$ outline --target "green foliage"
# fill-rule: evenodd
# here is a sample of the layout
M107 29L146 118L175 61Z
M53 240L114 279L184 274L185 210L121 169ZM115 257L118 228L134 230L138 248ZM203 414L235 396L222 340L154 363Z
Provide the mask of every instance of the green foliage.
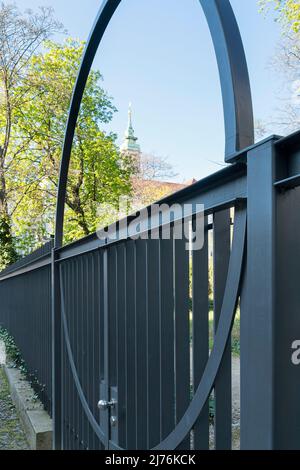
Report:
M210 395L209 400L209 419L211 424L215 423L214 422L215 416L215 400L213 395Z
M10 224L6 216L0 215L0 270L4 269L8 265L14 263L18 258L10 228Z
M292 31L298 33L300 29L300 4L299 0L259 0L262 11L267 11L271 8L273 8L277 14L277 18L282 22L284 26L288 31Z
M37 371L36 370L34 374L29 372L25 362L22 357L21 353L16 344L14 338L10 335L8 331L2 327L0 327L0 339L4 342L5 346L6 353L11 366L20 370L29 381L31 385L36 392L33 399L37 400L39 398L39 394L45 390L45 384L41 384L38 380L36 375Z
M283 33L274 55L270 64L272 71L282 82L280 87L278 87L278 101L280 104L275 115L272 116L271 122L260 123L262 128L263 134L270 133L275 133L281 135L286 135L298 131L300 123L300 112L299 103L300 89L299 84L300 62L300 0L261 0L262 10L267 12L273 7L275 11L275 19L278 21Z
M31 157L24 151L29 149L31 145L32 134L24 136L17 127L18 119L18 112L27 102L30 86L25 86L28 68L32 57L45 39L49 38L54 32L62 31L62 25L55 20L52 9L40 7L35 13L28 9L24 13L20 11L15 3L2 1L0 5L0 140L0 212L1 226L0 269L14 261L16 256L15 251L17 247L14 241L15 230L13 216L20 202L26 193L28 196L32 188L36 183L34 174L29 173L26 164L26 158Z
M34 55L29 63L26 75L14 90L17 97L26 94L26 101L22 100L22 105L14 109L14 122L8 155L19 157L9 159L9 167L6 172L7 185L10 196L10 206L14 208L12 212L12 228L17 241L18 252L25 254L40 244L53 233L57 189L60 161L69 106L73 89L84 48L84 43L70 38L62 44L46 41L42 52ZM115 135L106 133L103 129L111 120L116 110L111 99L101 86L102 77L99 71L93 70L90 74L83 98L73 143L66 202L65 226L65 242L70 242L95 231L100 225L111 222L111 214L101 215L98 209L101 204L107 203L118 209L119 197L131 194L131 180L132 168L119 153Z
M14 339L5 328L0 327L0 339L4 342L7 356L8 356L9 360L13 363L14 367L21 368L19 369L25 370L25 364L21 356L20 352L15 343Z
M232 330L232 334L231 338L232 344L232 352L234 356L239 357L240 355L240 319L238 315L235 319L234 324Z

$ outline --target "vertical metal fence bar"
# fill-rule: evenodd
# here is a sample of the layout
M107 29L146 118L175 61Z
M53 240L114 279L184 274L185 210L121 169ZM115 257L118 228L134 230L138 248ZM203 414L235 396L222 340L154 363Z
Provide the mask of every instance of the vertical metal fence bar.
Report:
M66 387L65 392L66 396L65 407L65 413L67 424L67 429L66 450L71 450L71 433L70 400L71 402L70 396L71 374L70 366L68 361L67 363L66 376ZM67 277L68 263L61 265L61 269L62 283L64 293L65 311L66 317L69 326L69 293L67 287ZM63 344L65 343L63 337Z
M161 380L159 363L160 365L160 303L161 299L160 294L160 266L159 262L160 248L160 241L154 239L148 241L147 246L147 405L148 427L148 448L152 448L159 443L160 433L160 400Z
M45 285L46 289L45 300L47 305L46 312L46 325L47 333L46 335L47 347L45 359L46 375L45 392L46 396L45 407L48 412L52 417L52 411L51 398L49 401L49 389L51 389L48 384L51 384L51 372L52 368L49 362L48 358L51 358L51 272L48 268L45 270L46 276L46 280Z
M160 243L160 331L160 407L161 427L160 436L161 440L167 436L174 428L175 422L175 395L174 372L174 293L173 274L174 270L173 265L173 238L170 240L161 240Z
M72 351L74 350L74 339L73 316L73 303L72 296L73 294L71 274L72 270L72 260L67 262L65 267L66 269L66 274L65 287L66 295L65 293L66 303L65 308L67 317L68 327L70 335L70 340ZM73 402L75 393L73 377L72 372L69 366L69 389L68 400L70 433L69 440L70 440L69 447L72 451L75 448L74 435L73 405Z
M126 407L127 413L126 417L127 445L127 449L131 450L136 449L136 367L136 335L135 331L136 327L135 310L135 279L135 241L129 241L126 245L126 347L127 351L126 358Z
M70 443L71 439L70 432L71 434L70 415L70 375L71 373L68 361L67 360L66 365L67 365L65 373L65 388L62 390L65 395L64 407L62 411L62 416L66 422L66 428L65 449L69 451L71 446ZM65 309L66 316L68 321L68 305L69 307L68 298L68 292L66 288L66 282L67 274L66 276L67 265L60 265L60 275L61 277L64 295ZM65 348L65 343L63 338L62 340L63 343L62 352ZM66 353L64 357L67 357Z
M93 383L92 406L92 410L95 418L99 423L99 411L97 406L99 399L99 385L100 381L99 368L100 357L99 346L99 300L99 291L98 286L99 280L97 266L97 253L93 252L91 258L91 270L92 268L91 277L91 301L93 306L92 309L92 334L93 348L92 352L93 356ZM94 434L93 441L93 450L100 450L99 441L98 437Z
M68 450L69 448L70 439L69 418L69 401L68 397L69 389L69 376L70 370L68 362L66 358L66 365L65 378L64 376L65 382L65 386L62 390L62 394L65 394L65 399L62 411L62 423L64 419L66 424L65 426L66 432L64 446L63 450ZM65 287L65 265L61 264L60 266L60 271L61 281ZM65 357L67 357L67 353L65 347L65 343L64 338L62 332L62 354L65 348ZM66 303L66 297L65 300ZM67 310L66 313L67 316Z
M147 431L148 427L147 404L147 241L141 239L136 241L136 327L136 403L137 437L137 449L147 449Z
M174 282L175 304L175 372L176 394L176 422L178 423L186 411L189 404L191 391L190 380L190 352L189 297L189 241L182 235L182 239L174 240ZM179 447L182 450L190 450L190 438L189 434ZM180 223L182 229L184 224Z
M79 266L80 260L76 258L74 265L74 289L75 303L75 307L76 323L75 321L76 329L76 334L74 339L77 346L74 352L75 353L74 358L76 362L78 369L79 360L79 356L81 352L79 348L81 332L80 317L80 292L79 288L80 280L80 271ZM76 448L80 450L81 430L81 406L80 401L78 395L76 395Z
M87 402L91 408L91 347L90 317L90 310L91 306L90 302L89 275L90 264L89 262L90 254L87 254L84 258L84 280L83 291L85 307L84 310L84 318L86 331L85 340L86 347L85 348L86 354L85 363L86 379L86 383L85 388L83 388ZM85 417L87 425L87 430L86 449L90 451L91 446L93 431L89 423L88 419Z
M204 247L200 250L194 250L192 253L192 276L192 298L193 320L193 376L194 392L199 384L209 356L209 303L208 294L209 290L208 263L208 220L206 216L205 222ZM209 450L209 403L207 402L202 411L194 428L194 449L199 450ZM193 227L193 231L196 232L196 225L194 221Z
M68 383L69 365L67 357L67 351L65 342L62 337L62 362L64 363L64 367L62 371L62 428L63 432L62 447L63 450L68 449L69 434L68 421L68 408L67 410L68 404ZM63 264L60 268L62 277L64 270Z
M84 288L86 307L85 306L86 330L86 390L85 395L90 409L92 410L92 384L93 380L92 378L93 374L92 363L92 349L93 345L92 338L92 330L91 315L92 309L90 276L91 272L90 259L91 255L89 252L86 257L85 268L85 284ZM86 446L87 450L92 450L93 436L94 432L87 418L88 433L87 436L87 444Z
M104 371L103 375L104 381L104 385L102 388L105 393L101 398L106 401L109 401L109 375L110 377L109 369L110 365L109 356L109 276L108 253L108 249L104 249L103 252L103 314L103 357ZM105 413L101 413L105 415L105 420L103 423L103 429L105 437L105 441L104 445L105 449L109 449L109 420L108 409Z
M69 323L70 339L72 350L73 352L77 347L75 339L76 332L74 318L74 284L73 280L74 264L74 260L70 260L68 263L68 280L69 304L69 309L68 307L69 315ZM70 370L70 405L71 427L72 432L71 435L71 448L75 450L77 445L75 437L76 433L75 420L74 405L77 393L71 369Z
M52 265L51 270L52 275L51 282L52 290L51 288L52 306L52 398L53 420L53 448L58 451L61 447L62 429L62 411L61 409L62 397L61 393L62 383L61 371L62 367L61 361L62 353L62 335L61 312L61 308L59 272L59 268L56 262L57 258L57 252L53 248L51 261Z
M79 266L79 282L78 286L79 298L79 341L78 374L81 384L81 385L84 390L85 384L84 376L85 360L85 344L84 340L85 336L84 329L84 310L85 306L83 293L84 275L83 263L85 263L82 256L78 258ZM86 440L86 418L83 410L80 405L80 429L79 438L80 442L79 449L84 451Z
M42 380L41 384L42 388L42 392L40 395L43 403L45 400L44 385L46 381L46 366L45 362L47 343L47 332L46 328L47 314L45 306L45 302L40 305L40 317L39 315L40 323L40 337L42 338L41 343L40 357L41 357L42 370L40 373L42 377ZM39 290L45 292L45 287L43 286L44 280L44 275L40 280ZM36 375L38 375L38 364L37 369Z
M73 302L72 314L73 328L73 340L74 344L73 351L74 361L77 367L78 361L78 337L79 333L78 328L78 291L77 287L78 277L78 260L73 260L72 265L72 271L71 275L72 283L71 283ZM77 392L75 388L74 380L73 379L74 399L73 407L74 433L74 445L75 449L79 449L79 400Z
M117 297L117 337L118 341L117 358L117 376L118 398L118 429L119 445L124 448L126 447L126 372L125 374L126 366L126 343L125 345L126 337L126 333L125 329L126 325L126 307L125 303L126 299L125 291L126 287L125 282L125 245L123 244L117 247L117 289L116 293Z
M94 258L94 254L91 252L89 260L89 269L90 273L89 282L90 321L90 327L89 325L90 333L90 384L91 388L90 395L90 408L94 417L97 420L99 409L97 409L98 397L98 380L96 383L96 379L97 373L96 368L95 349L96 345L95 330L96 322L95 315L96 307L95 309L96 298L94 286L95 280ZM96 442L97 438L91 426L91 450L96 450Z
M62 422L62 429L61 448L63 449L67 448L67 433L66 408L66 395L67 397L66 390L67 386L66 379L67 370L68 364L67 366L66 351L65 343L62 339L62 357L61 364L62 370L61 369L62 384L61 382L62 390L62 400L61 404ZM61 276L63 276L63 268L61 265L60 270Z
M220 370L216 378L215 387L215 445L217 450L227 450L231 449L232 441L232 385L231 358L231 342L230 340L225 351ZM230 210L227 209L214 214L214 327L216 332L218 327L226 283L230 256Z
M108 292L109 314L109 364L109 386L115 386L117 382L116 365L116 323L117 298L116 273L116 247L111 247L108 251L108 271L109 275L108 284Z
M94 416L97 419L98 414L97 405L98 400L96 394L98 391L98 385L96 363L96 354L95 356L96 341L95 334L97 325L97 321L95 313L96 311L96 304L95 281L96 274L95 269L94 253L91 253L90 258L90 270L89 287L90 291L89 296L89 301L91 306L90 315L90 329L91 357L91 409ZM92 432L92 438L91 449L96 451L97 447L97 443L96 445L97 438L94 432Z
M71 335L70 339L72 347L73 352L77 347L75 338L76 338L75 316L74 313L75 308L74 295L74 260L70 260L68 263L68 279L69 303L69 313L70 335ZM75 450L77 445L76 440L75 408L75 404L77 392L71 371L70 370L71 392L71 402L70 404L71 408L70 412L72 420L71 424L72 426L72 449Z
M79 269L80 275L78 288L79 290L79 319L80 323L79 332L80 332L79 337L79 355L78 360L79 374L78 374L80 381L82 389L86 392L86 380L85 376L86 372L86 306L84 290L85 284L85 260L83 256L81 256L78 261L79 261ZM87 422L85 414L80 403L81 412L80 421L81 432L80 430L80 442L79 449L86 450L87 436Z
M88 288L88 255L83 257L83 281L82 285L83 305L83 321L84 327L83 332L84 354L84 364L83 371L84 381L82 385L83 390L88 404L90 404L90 384L89 380L90 376L89 372L90 366L89 359L89 311ZM85 450L91 449L90 448L91 429L88 420L85 415L84 417L86 425Z
M99 375L100 379L98 385L98 399L103 398L100 394L100 385L104 378L104 346L105 348L104 339L104 305L105 301L104 288L104 257L103 250L97 251L98 257L98 271L99 281L98 285L99 293L99 308L98 312L99 316L99 328L98 332L99 336ZM99 421L102 429L105 429L106 423L101 420L99 415ZM101 443L101 448L102 450L106 447Z
M109 392L109 400L112 400L112 387L117 386L117 317L116 319L117 311L117 275L116 271L117 257L116 247L114 245L108 249L108 294L109 316L109 327L108 331L109 343L109 378L108 382ZM111 439L113 428L116 426L110 426L111 431L110 436ZM111 410L110 417L114 415L113 410Z

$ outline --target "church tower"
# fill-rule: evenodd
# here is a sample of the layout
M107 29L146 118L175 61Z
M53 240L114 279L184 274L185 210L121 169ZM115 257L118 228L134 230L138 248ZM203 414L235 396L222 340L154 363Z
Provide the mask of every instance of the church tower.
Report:
M138 139L135 135L132 123L132 111L131 104L130 102L128 113L128 125L125 134L125 138L120 148L121 153L130 156L134 165L136 166L137 170L140 170L141 162L141 152L140 145L137 143Z

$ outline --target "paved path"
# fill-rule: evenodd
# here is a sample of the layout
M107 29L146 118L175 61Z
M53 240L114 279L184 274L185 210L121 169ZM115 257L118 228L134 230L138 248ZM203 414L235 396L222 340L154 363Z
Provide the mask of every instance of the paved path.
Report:
M232 391L233 413L233 425L238 424L239 424L240 418L240 359L237 357L233 357L232 360Z
M232 356L232 361L232 450L240 450L240 361L239 357ZM210 424L210 448L214 450L214 426Z
M240 357L232 357L232 393L233 415L233 421L232 446L233 450L240 450Z
M11 400L8 386L4 372L2 367L0 365L0 450L25 450L29 448L15 408Z
M5 349L4 343L1 339L0 341L0 366L4 364L5 364L6 360Z

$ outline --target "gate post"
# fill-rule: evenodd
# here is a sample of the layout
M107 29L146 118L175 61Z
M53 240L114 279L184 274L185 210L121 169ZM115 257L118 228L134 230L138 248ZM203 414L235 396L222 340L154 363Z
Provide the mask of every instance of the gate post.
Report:
M248 198L247 259L241 299L241 435L241 449L271 450L274 446L274 342L275 298L274 294L275 282L275 232L276 202L274 185L275 171L275 163L274 136L250 149L248 153Z
M248 217L247 240L247 262L241 297L241 449L272 449L293 450L300 449L300 364L293 362L293 343L300 341L300 297L299 278L300 256L300 188L281 189L275 182L283 177L287 177L294 166L300 163L299 153L289 154L286 148L281 148L276 137L272 137L250 149L248 153Z

